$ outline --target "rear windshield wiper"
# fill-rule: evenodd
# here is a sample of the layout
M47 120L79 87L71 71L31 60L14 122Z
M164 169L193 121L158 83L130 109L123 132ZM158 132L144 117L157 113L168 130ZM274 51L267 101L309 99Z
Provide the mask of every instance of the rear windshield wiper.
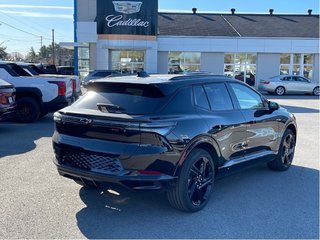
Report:
M102 112L115 113L122 114L120 113L125 113L126 110L123 108L117 105L111 104L101 103L97 103L97 105L98 109Z

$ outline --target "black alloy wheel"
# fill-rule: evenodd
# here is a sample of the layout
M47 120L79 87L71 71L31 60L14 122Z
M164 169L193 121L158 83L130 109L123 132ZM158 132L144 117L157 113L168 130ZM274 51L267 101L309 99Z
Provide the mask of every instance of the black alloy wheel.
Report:
M17 100L16 117L16 118L18 122L29 123L36 121L39 118L40 114L40 108L37 102L32 98L28 97L24 97L22 98Z
M296 142L294 133L289 129L287 129L282 139L278 155L277 155L276 159L268 163L268 165L271 169L280 171L284 171L288 169L291 165L293 160L295 149Z
M215 170L214 165L212 158L209 153L204 150L200 149L194 149L187 158L183 166L176 186L167 193L168 200L172 206L180 210L190 212L195 212L201 210L208 202L212 192L215 174Z

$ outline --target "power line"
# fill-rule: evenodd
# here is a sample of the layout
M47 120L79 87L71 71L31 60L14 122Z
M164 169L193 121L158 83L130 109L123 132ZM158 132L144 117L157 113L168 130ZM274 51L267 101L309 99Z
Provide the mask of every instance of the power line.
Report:
M20 25L21 23L30 28L37 30L39 32L44 33L42 30L36 29L36 26L31 26L25 22L26 20L25 18L24 21L18 20L14 17L10 15L0 11L0 13L1 13L14 20L17 22L19 22ZM43 33L42 35L44 35Z
M35 36L40 38L42 36L34 34L23 30L13 26L9 24L2 21L0 21L0 23L4 24L12 28L25 33L31 35Z
M7 39L11 39L9 40L13 39L18 40L25 41L25 38L17 37L17 36L2 34L1 32L0 36L2 36ZM39 41L39 39L37 38L32 38L27 40L31 41Z

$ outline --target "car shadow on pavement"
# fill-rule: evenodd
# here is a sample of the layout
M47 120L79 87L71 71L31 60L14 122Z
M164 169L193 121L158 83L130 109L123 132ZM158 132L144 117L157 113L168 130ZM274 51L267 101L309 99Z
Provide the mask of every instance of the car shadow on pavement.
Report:
M31 151L37 147L35 141L43 137L50 137L53 135L54 127L53 122L53 118L52 114L47 115L47 116L40 119L35 123L25 123L3 122L0 123L0 158L7 156L25 153ZM11 142L8 142L7 139L15 139Z
M281 107L282 107L286 108L289 112L294 113L319 113L320 111L319 109L310 108L302 107L294 106L282 105L281 103Z
M319 237L319 170L296 166L292 166L290 170L285 172L277 172L269 170L265 165L259 165L215 182L214 192L207 206L202 211L195 213L185 213L171 208L167 201L164 193L150 192L131 192L118 187L94 189L81 188L79 194L81 199L86 206L76 214L78 226L83 235L90 239L113 238L187 238L191 239L202 238L313 238Z

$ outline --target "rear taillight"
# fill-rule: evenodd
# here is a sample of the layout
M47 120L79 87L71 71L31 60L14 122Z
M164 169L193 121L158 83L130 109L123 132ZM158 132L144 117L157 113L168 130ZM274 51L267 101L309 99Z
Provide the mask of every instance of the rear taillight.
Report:
M72 83L72 91L75 92L76 92L76 80L75 79L71 79Z
M271 82L269 81L262 81L259 83L264 84L269 84Z
M0 104L6 104L7 102L6 98L4 94L0 92Z
M6 105L7 104L13 104L15 101L15 92L0 92L0 104Z
M52 81L49 83L52 83L58 85L58 95L61 96L65 96L66 94L66 83L62 81Z

